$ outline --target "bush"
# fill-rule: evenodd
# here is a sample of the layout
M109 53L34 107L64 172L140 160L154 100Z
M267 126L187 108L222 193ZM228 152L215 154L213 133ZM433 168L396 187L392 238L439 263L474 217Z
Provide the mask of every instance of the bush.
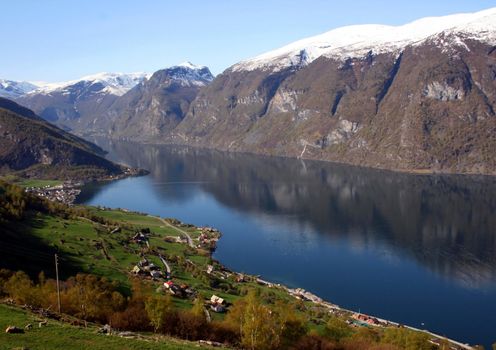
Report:
M208 324L205 318L201 316L195 315L189 311L184 311L179 313L178 314L178 320L175 335L183 339L194 340L206 339L209 333Z
M154 329L151 325L150 320L147 314L143 303L135 303L130 305L123 311L114 313L110 318L110 323L112 327L120 330L133 331L151 331Z
M238 330L227 324L223 322L218 322L214 321L209 324L209 334L207 339L218 342L227 344L236 345L240 343L240 334Z
M300 338L295 344L288 349L292 350L333 350L340 349L336 344L329 340L321 336L314 334L310 334L312 335L307 335Z
M425 333L417 332L410 330L406 328L387 328L384 332L383 336L381 340L384 343L394 345L400 348L408 350L429 350L433 347L429 342L429 336Z
M8 295L15 300L16 304L26 304L35 306L39 306L39 301L33 283L27 274L21 271L19 271L12 275L5 284L3 288Z
M325 332L327 337L337 342L344 338L351 336L353 332L350 326L343 320L337 317L333 316L327 323Z

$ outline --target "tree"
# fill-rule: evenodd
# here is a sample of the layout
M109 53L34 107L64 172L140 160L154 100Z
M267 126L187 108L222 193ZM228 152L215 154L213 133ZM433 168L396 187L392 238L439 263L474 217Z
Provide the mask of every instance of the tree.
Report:
M275 311L276 321L279 329L277 333L279 338L278 342L280 346L287 347L296 342L307 333L306 320L296 312L295 304L288 304L280 300L276 302L274 313Z
M21 271L19 271L12 275L9 279L5 284L3 288L8 295L14 299L17 304L25 304L38 306L37 304L36 295L33 291L33 283L27 274Z
M156 295L148 298L145 302L145 309L148 315L150 322L153 327L155 332L157 332L165 326L168 314L172 309L172 304L171 297L168 295L164 296L160 295Z
M244 347L251 350L264 350L273 349L277 347L280 338L278 332L279 327L277 327L276 316L267 306L261 304L255 291L251 290L246 297L234 304L225 320L235 327L239 328L241 336L241 342Z
M65 283L64 290L62 294L62 300L69 304L64 307L67 312L71 313L80 318L91 321L108 322L112 313L118 311L122 310L125 304L125 299L116 289L118 284L110 282L105 278L99 278L93 275L83 274L79 274L71 278Z
M199 295L194 301L193 308L192 306L191 313L196 317L204 318L206 317L205 312L204 303L201 297Z

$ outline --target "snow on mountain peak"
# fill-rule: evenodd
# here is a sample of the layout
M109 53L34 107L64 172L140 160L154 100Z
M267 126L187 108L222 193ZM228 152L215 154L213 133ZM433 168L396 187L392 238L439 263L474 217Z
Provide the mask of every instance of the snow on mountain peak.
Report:
M165 69L166 72L167 70L172 78L177 82L184 86L204 86L211 82L214 78L207 66L203 66L195 65L188 61L175 66Z
M233 66L234 71L244 70L267 69L276 71L291 66L307 64L321 56L343 59L351 57L361 57L371 51L375 53L395 52L409 45L419 44L442 33L459 35L464 38L480 40L492 44L496 44L496 8L467 14L458 14L440 17L431 17L423 18L401 26L375 25L358 25L341 27L316 36L300 40L280 48L241 62ZM463 45L463 41L457 40L453 44Z
M23 81L19 82L10 80L0 79L0 97L11 98L16 98L36 89L38 86L32 83Z
M204 66L196 65L188 61L186 61L181 63L174 67L182 67L194 70L200 70L206 68L206 66Z
M81 82L85 82L91 85L94 84L102 84L104 88L99 91L102 92L120 96L124 94L136 85L145 79L149 78L150 74L141 72L135 73L115 73L101 72L93 75L85 76L79 79L64 82L50 83L38 83L39 87L35 90L28 92L33 94L38 93L48 94L52 92L66 89Z

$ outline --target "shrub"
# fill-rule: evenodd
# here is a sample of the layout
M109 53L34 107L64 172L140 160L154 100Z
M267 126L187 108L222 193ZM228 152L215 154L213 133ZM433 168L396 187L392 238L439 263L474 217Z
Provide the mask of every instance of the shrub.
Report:
M293 350L335 350L340 348L336 344L329 340L321 336L314 334L310 334L302 337L288 349Z
M110 319L110 323L112 327L120 330L133 331L152 331L153 329L143 303L135 303L130 305L123 311L114 313Z

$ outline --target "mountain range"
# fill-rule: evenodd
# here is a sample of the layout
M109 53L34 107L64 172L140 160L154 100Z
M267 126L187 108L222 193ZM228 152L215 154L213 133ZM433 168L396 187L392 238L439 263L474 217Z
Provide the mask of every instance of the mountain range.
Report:
M45 119L67 130L77 129L79 124L86 118L94 115L110 107L115 100L137 84L146 79L147 73L133 73L129 74L117 73L100 73L91 76L87 76L77 80L59 83L53 83L49 84L41 83L35 89L28 91L24 94L17 97L15 101L31 109Z
M81 135L103 135L149 142L187 144L224 150L316 159L404 171L496 174L496 159L493 155L496 143L496 8L474 13L421 19L403 26L365 25L342 27L314 37L308 38L233 65L214 78L206 68L185 64L158 71L151 76L142 75L115 94L103 83L89 83L86 79L52 90L10 84L10 94L17 94L16 101L33 109L44 118Z

